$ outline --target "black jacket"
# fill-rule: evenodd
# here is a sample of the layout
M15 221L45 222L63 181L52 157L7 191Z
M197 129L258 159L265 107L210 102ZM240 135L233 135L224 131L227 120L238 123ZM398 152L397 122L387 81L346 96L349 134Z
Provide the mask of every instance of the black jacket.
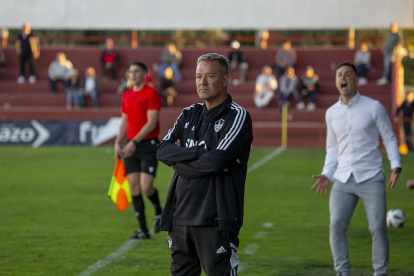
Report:
M398 116L401 111L403 111L403 118L412 118L414 113L414 102L409 103L406 99L397 110L396 112L396 116Z
M178 178L198 179L197 184L210 185L215 185L215 200L219 230L238 234L243 223L244 205L244 190L247 171L247 164L253 139L251 117L245 109L233 102L229 95L217 114L211 120L206 129L202 130L205 134L205 144L185 147L187 139L191 131L192 126L196 124L204 108L204 104L196 104L184 109L174 125L159 146L157 156L158 160L173 168L175 172L168 193L161 220L161 230L169 232L173 220L174 208L176 200L175 194ZM179 138L182 142L182 146L178 146L173 143ZM224 172L225 168L229 171Z
M228 58L227 56L229 62L236 61L237 61L237 64L239 64L245 61L245 59L244 55L241 51L237 50L233 50L228 54Z

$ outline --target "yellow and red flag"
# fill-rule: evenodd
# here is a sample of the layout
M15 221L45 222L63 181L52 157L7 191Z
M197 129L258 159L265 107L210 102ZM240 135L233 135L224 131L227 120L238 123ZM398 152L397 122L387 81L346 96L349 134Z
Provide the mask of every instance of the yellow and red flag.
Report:
M129 183L125 174L125 168L124 164L121 159L122 158L117 158L108 193L108 195L113 201L117 207L121 212L125 210L128 206L132 199Z

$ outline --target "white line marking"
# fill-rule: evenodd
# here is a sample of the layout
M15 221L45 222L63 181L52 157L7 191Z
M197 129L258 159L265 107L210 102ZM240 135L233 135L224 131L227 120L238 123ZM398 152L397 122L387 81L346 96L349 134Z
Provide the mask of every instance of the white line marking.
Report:
M256 251L258 248L258 244L254 243L250 244L248 244L245 249L242 253L249 255L254 255Z
M245 264L241 262L239 262L237 270L238 273L243 272L245 269Z
M129 240L120 247L114 252L105 257L105 258L101 259L94 264L90 266L85 270L76 276L89 276L96 272L105 266L109 264L115 260L120 257L128 251L139 244L141 240Z
M137 245L141 240L129 240L114 252L107 256L103 259L99 260L94 264L90 266L85 270L76 276L89 276L99 270L124 254L133 247ZM247 174L255 170L260 167L285 150L285 147L279 147L269 154L260 160L248 167ZM257 249L258 245L256 244L251 244L247 247L244 252L249 255L253 255ZM244 264L240 263L238 270L240 272L244 270ZM245 252L253 252L250 254ZM251 246L250 250L249 246Z
M247 174L257 169L281 153L285 150L285 147L279 147L255 163L248 167L247 172ZM244 253L248 255L253 255L256 251L259 245L255 244L249 244L243 252ZM243 272L245 269L245 263L240 262L238 266L238 273ZM260 238L264 238L267 234L267 232L258 232L260 233L256 234L255 238L259 239ZM264 223L263 226L266 227L272 227L274 223Z
M267 236L268 232L263 231L261 231L259 232L255 235L256 240L257 239L263 239Z
M247 174L257 169L275 157L284 151L285 149L284 147L280 147L278 148L277 148L269 154L264 157L260 160L248 167L247 172Z

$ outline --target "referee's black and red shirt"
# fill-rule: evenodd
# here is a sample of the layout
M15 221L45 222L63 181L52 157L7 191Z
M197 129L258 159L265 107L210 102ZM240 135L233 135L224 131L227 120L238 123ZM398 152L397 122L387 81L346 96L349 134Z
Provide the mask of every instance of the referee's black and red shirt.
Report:
M161 98L158 92L153 88L145 84L143 88L138 91L134 91L133 88L125 91L122 96L122 102L121 113L125 113L127 116L127 137L130 141L138 134L142 128L148 121L147 114L148 110L161 110ZM159 121L157 121L157 124L154 130L144 138L144 140L153 138L158 137L159 132L160 128L159 125Z

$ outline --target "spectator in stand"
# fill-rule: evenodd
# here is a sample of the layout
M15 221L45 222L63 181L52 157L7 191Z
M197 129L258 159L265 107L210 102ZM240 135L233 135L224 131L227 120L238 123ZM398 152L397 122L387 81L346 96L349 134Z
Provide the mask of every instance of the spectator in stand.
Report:
M280 88L281 105L282 107L285 103L289 107L291 103L292 100L296 97L298 97L297 84L298 86L298 79L295 73L295 69L292 67L288 67L285 71L285 72L280 78L279 82Z
M172 107L174 98L178 95L177 91L175 88L175 80L172 69L168 67L167 67L164 72L164 77L162 77L161 82L161 96L166 100L167 104L168 107Z
M126 69L123 76L122 76L120 80L120 84L117 90L117 94L120 96L122 96L123 92L124 92L132 87L132 82L129 78L129 69Z
M276 77L272 72L272 68L269 66L264 66L261 74L257 77L255 85L254 100L256 107L260 109L267 107L269 103L273 98L278 85Z
M169 43L167 47L162 51L160 59L161 63L158 67L158 72L162 79L163 76L164 78L164 73L166 68L169 67L172 69L177 82L181 82L182 78L181 74L179 70L179 66L182 61L183 58L181 53L176 47L174 43Z
M0 42L0 77L3 71L3 68L5 64L5 56L3 48L1 44Z
M66 106L67 110L72 110L72 102L73 104L75 109L79 109L80 104L79 103L79 98L81 94L82 96L82 90L80 87L79 73L77 69L71 69L70 72L70 77L67 83L66 92L67 98L66 102Z
M237 85L241 83L245 83L247 71L248 69L248 64L245 60L244 54L240 50L240 43L235 40L231 42L230 46L233 50L229 53L227 58L229 62L230 68L230 72L235 70L239 70L240 74L240 79L233 79L232 82L233 85Z
M154 86L153 82L152 77L149 70L148 70L145 80L146 84L151 87L155 87Z
M102 70L104 78L106 78L109 72L112 77L112 79L116 80L117 78L117 69L118 55L116 51L114 51L114 40L111 38L107 38L105 41L105 49L102 54L101 56L102 66Z
M52 94L55 94L57 90L56 87L57 82L62 82L66 88L71 72L71 70L73 67L72 63L68 60L66 59L66 55L62 52L58 52L56 56L56 60L51 63L48 70L48 73L50 85L50 89Z
M32 34L30 24L27 22L25 22L22 27L22 31L19 35L16 41L15 46L16 52L19 57L20 61L20 75L16 81L20 84L25 82L25 63L28 62L29 64L30 72L29 83L35 83L36 81L35 73L34 68L34 59L38 59L40 55L40 48L39 39Z
M296 63L296 54L295 50L291 47L291 43L290 41L286 41L283 45L278 51L276 55L276 63L274 67L278 74L278 77L281 77L284 73L287 67L293 67Z
M317 93L318 93L319 89L319 77L318 75L314 73L314 70L312 66L307 66L306 69L305 73L301 78L301 88L300 93L301 97L300 101L296 106L297 109L302 110L305 108L305 102L306 98L310 98L310 101L306 107L307 112L308 111L314 111L316 108L315 102Z
M400 42L401 38L398 25L394 22L392 22L390 30L391 31L387 34L384 49L384 71L383 75L381 79L377 80L377 85L383 85L387 83L388 83L390 77L391 67L391 59L393 54L394 48L398 46Z
M99 94L98 83L95 69L92 67L88 67L85 72L85 80L83 89L81 94L79 98L79 102L80 106L84 107L86 106L85 101L85 97L89 97L88 96L92 99L93 107L96 108L98 107L98 96Z
M371 68L371 53L368 49L368 44L364 42L361 44L361 48L356 51L354 59L354 63L357 69L358 73L359 81L358 85L364 85L368 83L368 81L366 77L366 71Z
M397 118L402 110L403 125L404 133L407 147L410 152L414 151L412 140L412 126L413 122L414 106L414 93L410 91L409 90L406 94L406 99L397 110L396 114Z

